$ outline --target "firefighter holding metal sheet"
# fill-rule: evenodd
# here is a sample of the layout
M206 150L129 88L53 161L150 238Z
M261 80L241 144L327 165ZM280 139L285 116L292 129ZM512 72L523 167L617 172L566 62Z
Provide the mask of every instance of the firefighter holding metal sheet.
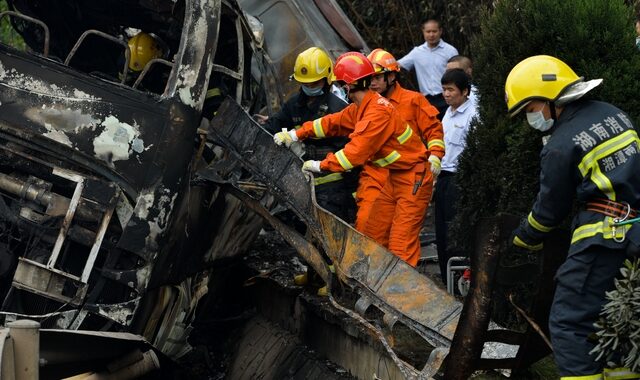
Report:
M300 84L300 91L287 100L280 111L268 118L257 116L260 121L264 122L265 129L274 134L279 132L283 129L299 129L304 122L316 119L325 115L340 111L347 106L346 102L330 92L331 79L333 64L327 53L318 47L311 47L298 55L295 62L292 78ZM353 222L355 215L355 202L352 195L357 185L357 173L326 173L322 175L316 175L314 179L315 184L316 198L319 205L349 223ZM349 140L346 136L337 136L326 139L313 139L305 142L305 158L317 160L324 158L330 152L341 150Z
M514 232L513 242L516 246L535 251L541 249L545 234L561 223L571 211L575 195L581 207L573 219L573 232L568 256L556 274L557 286L551 310L549 326L555 359L563 379L639 378L625 369L603 369L604 364L595 361L595 356L589 353L596 344L588 338L596 331L594 325L605 302L605 292L614 289L614 281L627 255L636 255L640 241L640 226L632 223L640 207L640 140L628 116L621 110L608 103L582 99L585 94L600 84L602 79L586 81L558 58L541 55L527 58L516 65L508 75L505 88L508 111L512 117L523 110L531 127L550 135L541 152L540 188L531 212Z
M375 70L366 56L357 52L348 52L336 59L335 78L347 89L348 96L354 102L341 111L303 124L302 128L279 133L274 136L275 143L289 145L294 141L332 136L349 136L350 140L343 149L329 154L322 160L309 160L304 163L303 170L315 173L328 172L341 173L370 162L389 171L384 187L372 206L371 213L363 232L413 266L417 264L420 251L419 233L431 192L432 176L427 159L426 149L420 138L402 118L389 101L369 88Z

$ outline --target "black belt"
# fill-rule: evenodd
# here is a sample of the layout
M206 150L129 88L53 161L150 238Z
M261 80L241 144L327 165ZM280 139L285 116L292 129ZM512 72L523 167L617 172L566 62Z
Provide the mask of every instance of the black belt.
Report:
M456 172L441 170L441 171L438 176L439 178L443 178L451 176L453 176L457 173Z

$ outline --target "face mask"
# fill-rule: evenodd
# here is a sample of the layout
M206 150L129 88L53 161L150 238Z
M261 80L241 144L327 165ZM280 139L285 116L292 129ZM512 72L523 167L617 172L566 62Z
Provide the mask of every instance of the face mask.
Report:
M304 93L308 96L313 97L323 95L323 87L318 87L312 88L304 85L300 85Z
M531 127L542 132L548 131L552 127L554 123L553 119L546 120L541 109L540 111L530 112L526 112L527 121Z

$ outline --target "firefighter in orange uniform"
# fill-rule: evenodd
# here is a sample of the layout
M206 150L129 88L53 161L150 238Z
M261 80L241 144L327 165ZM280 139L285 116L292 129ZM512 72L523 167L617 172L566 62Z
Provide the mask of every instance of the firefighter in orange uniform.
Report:
M427 153L431 171L436 178L439 173L441 166L440 162L444 154L443 127L437 116L439 111L420 93L403 88L397 80L400 67L393 55L379 48L372 51L368 56L373 65L376 72L371 81L370 89L386 97L398 111L403 119L407 121L415 133L419 135L427 147ZM373 203L367 200L376 199L385 184L387 171L373 165L365 165L360 179L356 197L358 212L361 216L360 220L366 221ZM356 229L362 230L362 226L356 225Z
M348 52L339 57L334 68L336 80L345 86L352 103L343 110L303 124L301 129L277 133L274 137L275 143L289 145L294 141L340 135L349 135L350 141L342 150L328 154L323 161L305 161L302 170L318 173L323 171L342 172L367 163L388 169L385 185L373 205L371 212L374 216L364 227L364 232L412 266L416 266L420 254L419 233L431 192L432 176L427 159L426 149L420 138L385 98L368 88L375 71L370 61L362 53Z

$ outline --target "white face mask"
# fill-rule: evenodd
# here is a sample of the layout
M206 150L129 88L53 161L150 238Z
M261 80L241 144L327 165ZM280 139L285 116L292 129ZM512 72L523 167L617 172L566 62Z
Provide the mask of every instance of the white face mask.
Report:
M548 131L552 127L554 123L553 119L546 120L542 111L544 109L544 105L541 110L533 112L526 112L527 121L531 127L542 132Z

